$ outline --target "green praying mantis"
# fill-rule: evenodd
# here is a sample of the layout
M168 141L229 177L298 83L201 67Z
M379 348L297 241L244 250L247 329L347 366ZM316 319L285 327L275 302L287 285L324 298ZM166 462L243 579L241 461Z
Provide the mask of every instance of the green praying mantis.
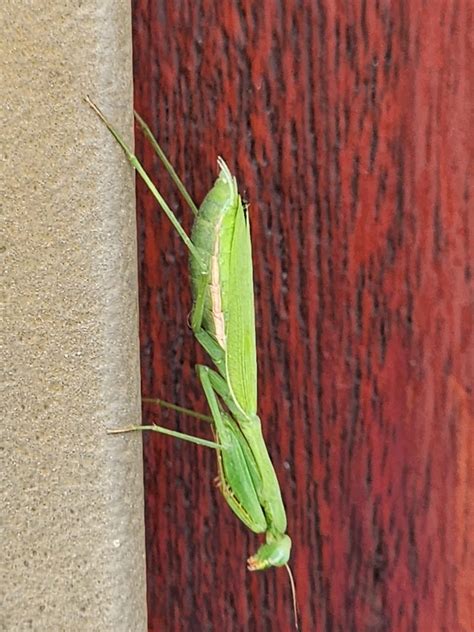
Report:
M253 532L265 535L265 541L247 561L248 570L254 571L285 565L290 578L296 620L295 590L293 578L288 563L292 543L287 533L287 521L279 484L263 437L260 419L257 414L257 370L251 238L248 211L238 192L236 180L222 158L218 158L219 176L199 207L195 205L146 123L135 113L138 123L195 216L190 238L123 138L94 103L87 97L88 103L105 124L123 150L130 163L139 174L171 222L189 251L193 306L190 322L194 336L212 360L215 369L197 364L196 370L211 412L211 418L160 400L146 400L211 421L215 442L156 426L135 426L109 431L113 433L135 430L152 430L215 449L217 457L219 487L227 503L239 519Z

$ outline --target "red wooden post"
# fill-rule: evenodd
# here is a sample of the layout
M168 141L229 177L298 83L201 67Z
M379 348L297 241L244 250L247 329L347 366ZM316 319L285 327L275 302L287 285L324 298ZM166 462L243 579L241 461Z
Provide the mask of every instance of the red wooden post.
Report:
M472 505L472 294L470 246L473 212L473 5L467 0L355 3L309 0L220 2L213 0L166 2L136 0L134 20L136 106L155 131L198 202L217 176L216 155L225 156L250 204L254 250L259 356L259 410L287 505L302 628L306 631L465 631L474 629L469 610L468 524ZM245 558L258 543L234 517L212 485L217 466L213 452L157 436L145 436L150 630L291 630L291 597L284 569L250 575L245 569ZM205 402L192 366L201 357L186 321L191 308L186 251L144 187L139 183L143 392L205 411ZM136 146L165 196L190 226L191 216L140 137ZM192 432L206 433L199 423L146 408L145 415Z

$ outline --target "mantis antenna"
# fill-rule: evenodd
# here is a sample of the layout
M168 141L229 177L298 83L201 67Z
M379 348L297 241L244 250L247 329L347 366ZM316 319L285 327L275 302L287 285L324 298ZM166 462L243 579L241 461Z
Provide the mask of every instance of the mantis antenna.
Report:
M299 631L298 617L298 613L296 595L296 588L294 578L291 570L289 564L284 564L286 569L289 577L292 595L293 607L294 617L295 629Z

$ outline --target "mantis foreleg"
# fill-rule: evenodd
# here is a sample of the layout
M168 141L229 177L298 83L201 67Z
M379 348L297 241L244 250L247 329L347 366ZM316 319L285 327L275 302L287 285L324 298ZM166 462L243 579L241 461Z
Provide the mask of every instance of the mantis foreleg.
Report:
M260 503L258 489L261 485L256 464L237 423L233 420L231 416L222 411L215 390L211 381L211 374L218 375L207 367L199 364L196 368L199 377L214 420L216 436L223 447L218 456L219 477L221 490L230 507L249 529L257 533L266 532L267 522Z

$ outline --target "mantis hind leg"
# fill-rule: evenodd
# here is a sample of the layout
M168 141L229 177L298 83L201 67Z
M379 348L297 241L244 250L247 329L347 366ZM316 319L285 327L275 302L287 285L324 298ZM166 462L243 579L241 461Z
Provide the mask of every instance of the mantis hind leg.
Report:
M209 272L204 272L199 276L198 287L196 293L196 298L193 307L191 318L191 327L195 335L202 330L202 324L204 309L206 294L206 289L209 282Z
M186 188L184 184L177 174L174 168L149 127L137 112L135 110L134 115L144 134L150 142L155 152L173 181L195 216L198 214L198 209L192 198Z
M86 101L104 123L121 147L131 165L139 174L160 206L167 216L187 248L203 270L205 269L202 259L198 250L185 231L177 218L152 181L140 162L117 129L113 126L99 108L87 97Z

